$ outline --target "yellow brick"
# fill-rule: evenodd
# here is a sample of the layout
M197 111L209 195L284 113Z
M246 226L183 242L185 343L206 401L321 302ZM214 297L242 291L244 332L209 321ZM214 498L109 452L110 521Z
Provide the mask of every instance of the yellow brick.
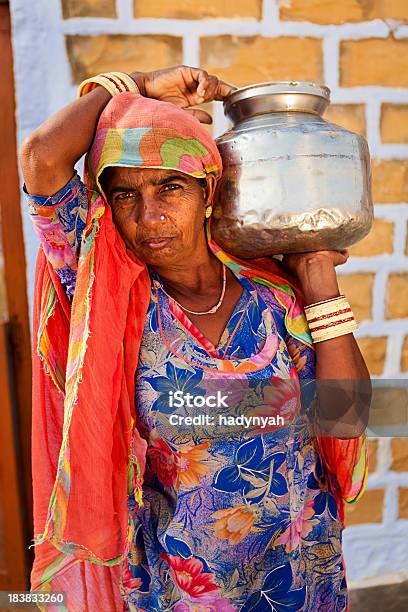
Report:
M315 81L323 81L323 60L321 39L311 38L282 37L278 38L250 37L239 37L226 35L215 37L202 37L201 42L201 55L200 64L211 73L215 74L227 82L239 86L243 86L254 83L275 80L303 79Z
M346 87L376 85L390 87L408 87L408 39L395 39L390 36L386 39L373 38L365 40L345 40L341 42L340 51L340 70L341 74L340 85Z
M347 22L354 22L364 20L364 6L357 0L278 0L278 4L281 6L280 13L281 18L285 20L295 20L308 21L321 24L341 24Z
M199 2L192 0L156 0L134 0L134 15L138 18L165 18L188 19L219 18L250 17L259 20L262 15L262 0L233 0L207 0L204 2Z
M376 204L387 203L403 203L408 202L408 159L402 160L373 160L372 168L373 172L373 199Z
M369 424L369 428L373 428L387 426L407 425L408 397L407 390L401 387L379 387L375 386L373 390L372 400L370 409Z
M360 500L354 504L346 505L345 520L346 526L365 523L382 523L384 496L384 489L369 489L371 490L366 490Z
M408 144L408 104L382 104L381 125L381 134L382 142L388 144Z
M371 320L372 295L372 291L375 273L355 273L357 274L338 275L338 282L341 293L345 294L350 304L357 322L360 323L364 320Z
M408 4L406 0L376 0L376 6L378 6L378 14L380 18L385 19L391 19L408 21Z
M368 442L369 467L369 473L373 473L376 472L377 468L377 464L378 444L378 440L376 439L369 439Z
M331 104L328 108L324 116L324 118L353 132L361 134L365 136L366 132L365 105L361 104L337 104L339 105Z
M65 18L84 17L92 17L113 18L117 17L115 0L62 0L63 16Z
M373 225L368 235L348 249L351 256L359 257L380 255L393 252L394 224L389 221L381 219L374 219Z
M99 36L66 36L66 42L68 54L71 65L73 82L78 83L84 79L101 72L117 70L127 72L138 71L149 71L157 69L158 65L163 68L182 63L182 38L160 35L101 35Z
M386 355L387 345L387 337L367 337L356 340L371 375L382 375Z
M408 336L405 336L402 349L401 358L401 371L406 372L408 372Z
M282 19L308 21L321 24L342 24L348 22L353 22L366 21L377 18L384 19L408 19L408 6L406 0L295 0L278 0L278 5L281 5L280 14Z
M385 317L388 319L399 318L404 318L408 317L408 273L403 272L401 273L394 273L389 275L387 292L386 309Z
M408 488L404 487L399 487L398 506L399 507L398 518L403 519L407 519L408 517Z
M408 472L408 440L405 438L393 438L391 441L392 457L391 470L396 471L401 471Z

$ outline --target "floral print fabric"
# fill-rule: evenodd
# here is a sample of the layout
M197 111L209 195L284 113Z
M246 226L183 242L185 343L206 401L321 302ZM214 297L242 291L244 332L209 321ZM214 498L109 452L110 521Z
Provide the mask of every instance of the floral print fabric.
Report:
M308 426L308 413L313 395L315 352L286 333L283 308L266 287L238 275L243 291L217 347L212 345L160 288L160 279L152 272L152 291L136 376L136 403L141 431L148 441L148 458L143 487L143 507L137 509L132 493L128 498L130 529L129 555L122 566L121 588L126 610L204 612L319 610L330 612L347 610L347 594L341 546L342 525ZM27 195L32 220L47 255L70 297L75 292L76 263L87 212L87 197L84 185L76 175L53 197ZM287 425L245 428L218 423L189 426L171 425L169 419L176 410L168 407L169 392L178 390L195 395L230 390L228 416L284 415ZM205 410L193 408L183 416L194 417ZM299 381L312 383L299 389Z
M46 256L58 275L68 297L72 299L75 287L77 264L82 232L85 227L88 210L88 200L85 186L76 172L69 182L53 196L47 197L28 194L24 185L24 190L34 228L40 240Z
M214 611L248 611L347 610L347 596L341 546L342 529L335 500L330 491L308 426L308 411L313 394L313 387L301 395L299 381L312 379L315 366L315 351L285 336L284 310L266 287L239 276L243 290L217 348L204 338L173 301L162 291L159 278L152 272L152 294L143 337L136 379L136 403L140 420L139 426L149 445L143 492L143 507L137 509L133 497L128 498L133 527L128 558L123 567L123 594L129 610ZM230 409L176 408L169 406L169 393L178 391L195 396L220 389L230 392ZM216 417L224 411L229 415L280 414L285 416L285 425L247 428L219 423ZM196 417L196 425L171 424L170 416ZM204 423L197 418L204 412L215 419L212 424Z

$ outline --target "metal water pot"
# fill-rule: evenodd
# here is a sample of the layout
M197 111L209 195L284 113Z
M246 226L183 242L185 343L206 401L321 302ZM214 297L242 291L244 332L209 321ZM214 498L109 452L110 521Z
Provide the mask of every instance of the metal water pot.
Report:
M214 238L225 250L239 257L248 258L285 253L347 248L364 237L370 230L373 220L370 159L367 143L363 137L325 120L322 115L330 103L330 90L326 87L306 82L273 82L258 84L235 90L224 100L224 111L234 126L216 140L223 162L224 172L217 189L211 227Z

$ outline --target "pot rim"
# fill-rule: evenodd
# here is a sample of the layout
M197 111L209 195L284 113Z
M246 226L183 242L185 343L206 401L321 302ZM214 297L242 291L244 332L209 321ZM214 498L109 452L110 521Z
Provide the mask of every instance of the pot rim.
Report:
M318 96L330 103L330 98L331 90L325 85L303 80L284 80L280 81L274 81L258 83L253 84L236 89L229 94L224 100L224 108L239 101L264 95L283 94L309 94L314 96Z
M309 81L293 81L276 81L261 83L257 83L234 90L225 99L223 105L225 115L235 124L258 115L280 112L299 112L322 116L330 103L330 89L324 85L320 85Z

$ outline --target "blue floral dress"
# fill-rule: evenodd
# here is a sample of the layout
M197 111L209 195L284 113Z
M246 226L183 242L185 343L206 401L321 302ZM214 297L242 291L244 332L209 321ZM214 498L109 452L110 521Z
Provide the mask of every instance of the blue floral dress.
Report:
M209 343L161 288L160 279L152 272L152 290L136 375L136 404L140 421L139 426L149 445L143 491L143 508L136 508L134 498L128 498L134 528L122 586L129 610L209 611L244 612L314 610L333 612L347 609L347 597L341 546L342 529L335 500L328 488L309 428L307 409L314 394L299 388L299 380L313 379L315 363L314 351L287 337L283 309L268 288L238 276L243 290L217 348ZM191 400L171 406L169 400L177 391L185 397L216 396L218 391L229 400L217 407L194 406ZM250 417L268 415L268 424L263 426ZM238 419L243 414L249 419L243 426ZM278 414L285 420L285 425L278 424Z
M347 611L347 593L341 547L342 524L310 431L308 413L314 396L313 385L299 386L315 378L315 352L286 333L283 309L268 288L237 275L243 290L217 347L212 345L163 291L158 277L151 271L151 295L137 367L135 403L139 429L148 442L147 463L143 486L143 505L140 509L131 494L128 499L130 531L129 552L121 567L121 588L125 609L136 611L207 612ZM77 174L53 197L26 195L32 220L46 255L58 274L69 298L75 293L76 263L87 207L86 189ZM187 398L219 398L213 405L195 405ZM186 399L182 407L176 393Z

